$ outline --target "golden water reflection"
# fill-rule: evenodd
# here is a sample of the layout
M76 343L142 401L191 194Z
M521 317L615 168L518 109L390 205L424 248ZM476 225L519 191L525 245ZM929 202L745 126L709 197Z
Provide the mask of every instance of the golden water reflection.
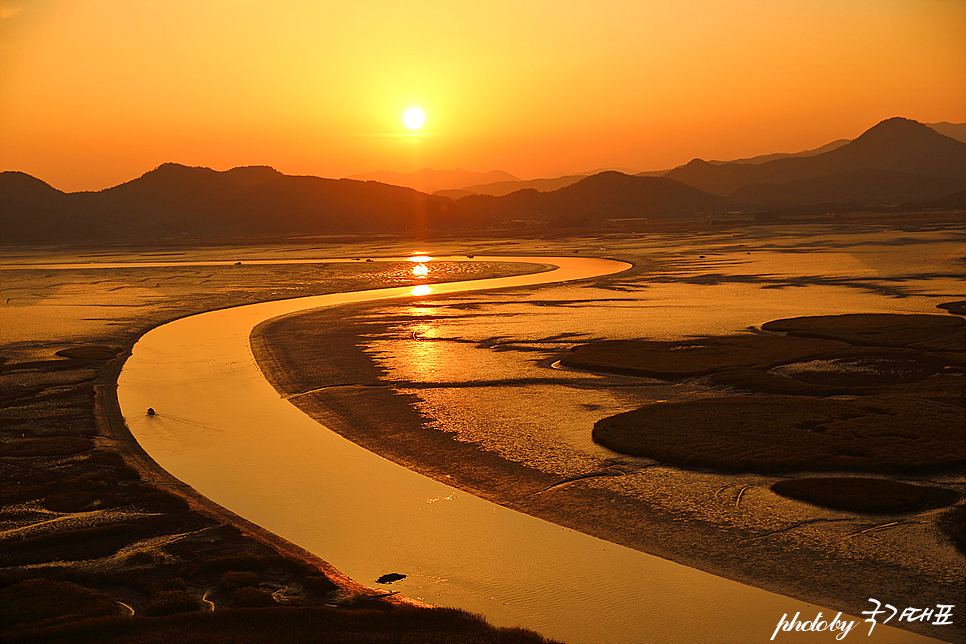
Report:
M428 267L424 264L420 263L413 267L412 272L414 276L419 277L426 277L429 271Z
M425 285L417 285L412 289L411 294L415 296L422 296L430 294L432 290L429 286Z

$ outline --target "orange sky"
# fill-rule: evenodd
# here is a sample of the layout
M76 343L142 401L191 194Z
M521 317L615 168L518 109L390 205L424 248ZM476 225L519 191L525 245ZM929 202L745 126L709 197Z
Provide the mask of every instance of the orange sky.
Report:
M240 165L268 164L285 173L336 177L377 170L411 171L424 166L484 171L499 169L527 178L613 167L649 170L672 167L694 158L723 159L813 148L838 138L852 138L886 117L903 116L925 122L966 120L966 0L597 0L459 1L135 0L0 0L0 168L27 172L63 190L99 189L134 178L166 161L224 169ZM400 114L413 103L426 110L427 122L420 135L407 135Z

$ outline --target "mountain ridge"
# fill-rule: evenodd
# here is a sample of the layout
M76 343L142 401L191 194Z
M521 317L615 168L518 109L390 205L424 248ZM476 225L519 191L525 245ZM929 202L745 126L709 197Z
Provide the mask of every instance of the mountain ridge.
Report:
M947 137L920 123L899 117L895 117L880 122L849 143L815 156L782 158L755 165L734 163L717 165L698 159L670 171L664 175L705 191L723 196L737 196L736 191L758 185L772 185L805 180L815 180L857 170L875 170L930 177L944 177L951 180L957 185L966 183L966 144Z
M381 171L352 175L345 178L362 181L372 181L410 188L431 194L441 190L447 190L458 189L471 184L482 184L503 181L519 181L517 177L500 170L494 170L484 173L467 171L460 168L452 170L435 170L431 168L425 167L410 173L402 173L387 171Z
M807 211L833 204L836 209L914 203L959 206L966 183L966 145L914 121L895 117L875 125L854 140L815 155L775 159L758 164L728 163L718 165L697 159L657 177L608 171L586 176L558 177L556 189L543 192L533 188L552 184L515 181L531 187L499 195L469 194L455 199L380 182L286 175L268 166L250 166L221 171L167 162L133 180L100 191L65 193L28 174L12 171L0 173L0 233L5 242L131 239L270 234L365 233L496 228L509 226L554 227L605 225L620 220L662 220L691 217L710 217L736 210L772 212L786 210Z

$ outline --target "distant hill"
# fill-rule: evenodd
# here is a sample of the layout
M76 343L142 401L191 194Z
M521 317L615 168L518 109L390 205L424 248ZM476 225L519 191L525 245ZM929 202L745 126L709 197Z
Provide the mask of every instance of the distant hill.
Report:
M0 172L0 241L18 241L28 239L44 240L54 238L61 234L70 234L75 224L69 209L70 196L23 172Z
M713 194L733 197L754 203L782 204L822 203L831 192L837 195L835 201L879 204L936 199L966 186L966 144L947 137L920 123L902 118L893 118L879 123L856 139L829 151L812 156L777 159L758 164L737 163L713 164L697 159L664 175ZM901 178L897 185L888 186L887 172ZM875 185L889 189L885 192L875 190ZM848 177L862 177L862 181L854 182ZM785 183L787 190L780 188Z
M396 186L408 187L426 193L432 193L444 190L460 189L470 185L486 184L505 181L518 181L518 178L505 172L497 170L484 173L466 171L461 169L451 170L436 170L428 168L424 168L410 173L402 173L383 171L354 175L347 178L362 181L376 181Z
M850 139L840 139L814 149L793 153L775 153L740 159L729 161L710 161L710 163L717 165L722 165L726 163L749 164L755 165L778 159L796 157L809 157L824 153L838 148L850 142Z
M484 224L492 223L491 218L495 212L503 218L545 223L551 226L577 226L588 225L610 219L642 218L663 219L699 214L721 213L732 205L729 200L709 194L671 179L658 177L640 177L609 171L584 178L577 182L552 192L543 193L531 188L502 196L474 195L463 197L457 201L457 208L464 219Z
M937 123L926 124L934 130L944 135L959 141L966 143L966 123L958 123L941 122Z
M587 177L612 171L624 174L633 175L635 171L625 168L602 168L589 172L555 177L524 180L519 179L464 186L458 189L437 191L433 194L458 199L473 194L478 194L494 196L503 196L519 190L532 189L542 192L551 192L573 184ZM643 173L638 176L660 176L662 173Z
M287 176L267 167L237 168L223 172L169 163L124 184L97 192L63 193L28 175L16 172L0 172L0 235L4 241L13 242L88 239L130 239L145 240L185 236L192 237L254 234L396 232L423 227L449 225L453 201L424 194L411 189L370 182Z
M502 196L522 189L532 189L542 192L550 192L573 184L590 175L568 175L563 177L527 180L502 181L491 183L467 186L457 190L446 190L434 192L438 196L446 196L456 199L472 194L481 194L493 196Z
M732 163L757 164L782 158L815 156L825 152L830 151L849 143L852 139L839 139L813 149L790 153L775 153L746 158L733 159L728 161L714 160L708 162L717 165ZM930 128L946 136L966 143L966 123L957 123L942 122L926 124ZM638 172L635 176L663 176L669 170Z
M514 225L521 220L539 226L588 226L608 219L637 218L663 219L723 211L730 202L667 178L635 177L612 171L600 173L548 193L526 188L504 196L472 195L457 201L379 182L284 175L268 167L238 168L223 172L168 163L124 184L96 192L64 193L24 173L0 172L0 233L6 242L33 242L82 240L153 240L177 237L243 236L248 235L400 232L424 229L476 229Z
M121 185L95 192L64 193L22 172L0 172L0 239L5 242L55 242L77 240L153 240L188 237L340 233L370 233L535 226L540 227L600 226L621 219L661 220L719 214L731 210L809 212L816 210L906 204L926 208L962 208L966 186L966 145L915 121L897 118L881 122L851 142L758 163L710 163L697 159L662 176L634 176L614 171L522 182L512 178L471 187L496 194L453 193L456 199L381 182L285 175L263 165L222 171L168 163Z
M862 169L849 172L842 172L827 176L801 179L779 184L758 184L738 189L732 195L736 201L761 207L770 208L792 205L841 203L850 203L858 206L871 205L886 205L927 202L951 194L959 189L963 182L944 177L921 175L874 169Z

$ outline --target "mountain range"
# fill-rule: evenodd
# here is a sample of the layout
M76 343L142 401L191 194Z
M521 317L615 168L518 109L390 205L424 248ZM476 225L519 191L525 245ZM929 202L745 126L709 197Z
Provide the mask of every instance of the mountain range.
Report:
M267 166L239 167L224 172L169 163L121 185L95 192L64 193L29 175L18 172L0 172L0 237L5 242L41 242L79 240L154 240L162 238L291 234L366 233L518 227L592 226L623 219L659 220L717 215L738 209L749 213L879 207L907 203L928 203L947 208L963 208L966 196L966 144L917 122L895 117L879 123L854 140L787 157L727 162L694 161L657 176L637 176L611 171L521 183L504 173L487 173L483 176L505 176L494 184L528 184L526 188L503 194L436 195L374 180L340 179L285 175ZM442 176L426 169L421 177ZM470 181L479 179L480 173L468 173Z
M603 170L588 172L558 177L527 180L504 180L491 183L468 185L454 189L438 190L434 194L457 199L470 194L485 194L495 196L502 196L521 189L532 188L542 192L549 192L572 184L588 176L598 173ZM778 159L796 157L809 157L833 150L851 142L851 139L839 139L817 148L793 153L774 153L728 161L714 160L707 162L715 165L736 164L759 164ZM928 127L944 135L962 142L966 143L966 123L957 123L941 122L927 124ZM617 169L626 174L636 174L636 176L664 176L669 170L637 172L626 169Z
M758 164L736 163L714 164L697 159L663 175L714 194L732 197L743 203L773 207L797 204L849 201L860 204L873 203L883 204L934 199L966 187L966 144L943 135L923 124L908 119L892 118L878 124L847 144L813 156L782 158ZM880 191L883 187L889 187L888 195Z
M472 172L461 169L449 170L436 170L429 168L423 168L410 173L404 173L381 171L363 174L353 175L346 178L362 181L374 181L404 187L408 187L426 193L435 193L439 191L457 189L473 184L490 184L498 182L509 182L520 181L517 177L505 172L496 170L485 173Z

